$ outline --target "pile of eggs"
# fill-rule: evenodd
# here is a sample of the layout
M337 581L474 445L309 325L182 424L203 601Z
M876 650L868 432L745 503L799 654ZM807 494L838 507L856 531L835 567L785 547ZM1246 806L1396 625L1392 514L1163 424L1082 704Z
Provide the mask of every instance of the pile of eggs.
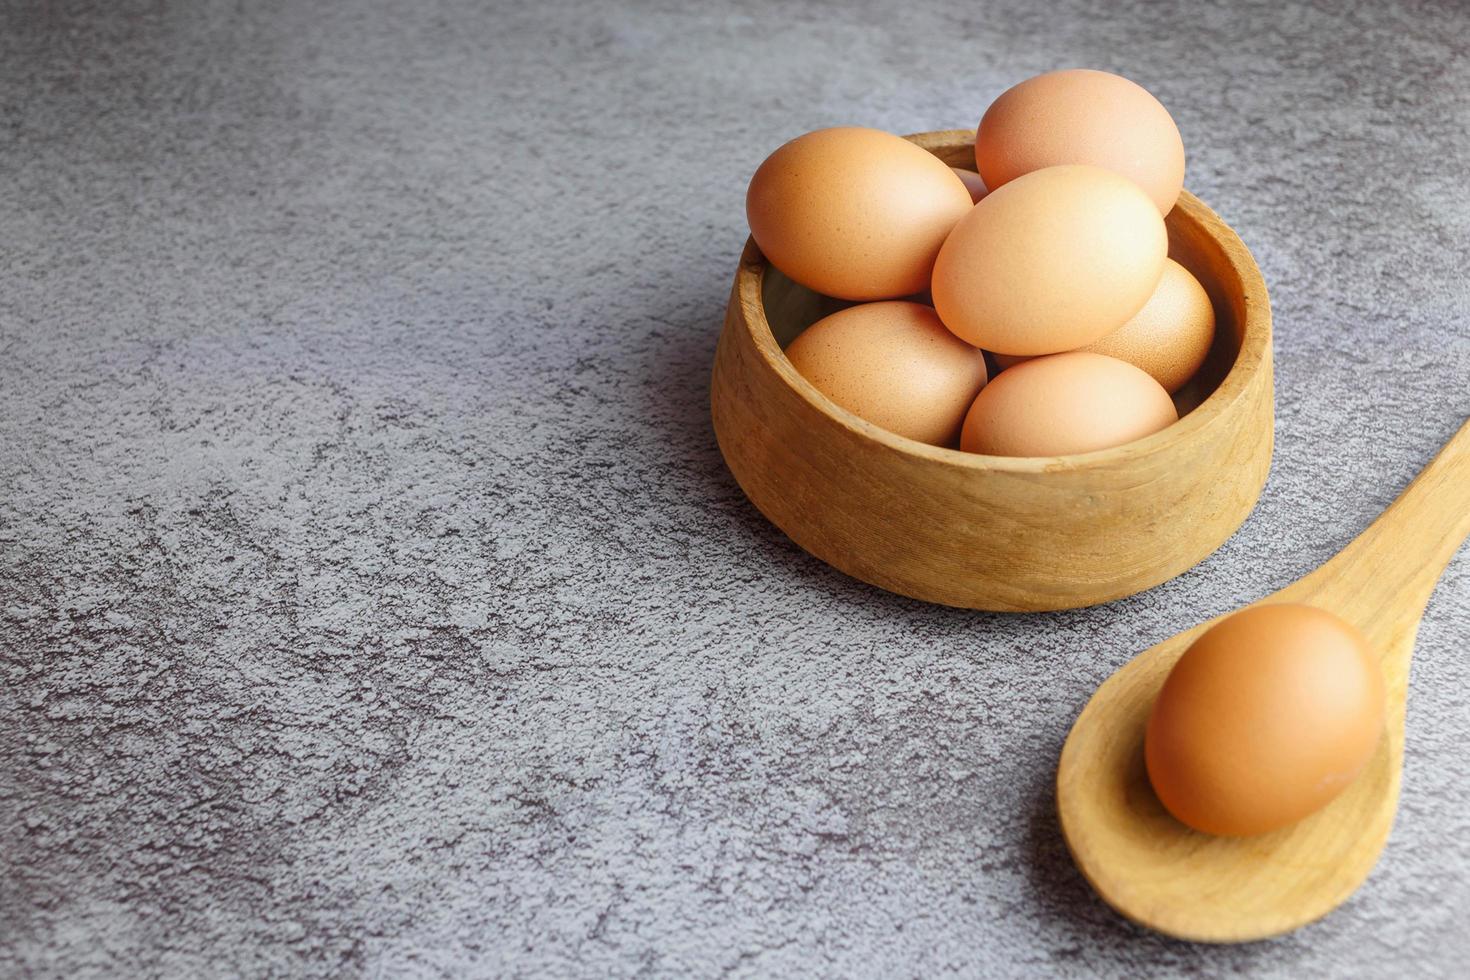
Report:
M790 363L826 397L873 424L922 442L990 455L1047 456L1093 451L1129 442L1165 428L1179 417L1172 396L1201 368L1214 338L1215 320L1209 296L1190 272L1169 258L1164 219L1182 191L1185 164L1182 140L1168 111L1147 90L1120 76L1093 70L1066 70L1038 76L1007 90L986 110L975 139L977 173L951 168L923 149L888 132L848 127L814 131L780 146L759 168L748 186L747 215L754 240L769 261L795 283L854 304L812 324L786 347Z

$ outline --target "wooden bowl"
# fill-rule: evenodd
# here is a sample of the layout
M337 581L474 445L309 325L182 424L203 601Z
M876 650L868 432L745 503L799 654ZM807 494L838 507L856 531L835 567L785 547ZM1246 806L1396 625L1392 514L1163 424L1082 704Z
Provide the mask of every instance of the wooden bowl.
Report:
M1183 572L1215 551L1250 514L1267 476L1274 443L1271 319L1267 291L1258 268L1237 234L1187 191L1166 219L1171 256L1193 272L1210 294L1217 317L1216 343L1198 377L1175 396L1182 419L1159 433L1120 447L1077 455L1035 458L981 456L912 441L864 421L828 400L795 371L781 349L814 320L846 305L796 285L768 264L752 240L743 250L716 355L710 392L715 431L724 459L744 492L760 511L805 550L853 577L891 591L936 603L996 611L1037 611L1083 607L1137 593ZM957 130L908 137L951 165L973 170L973 132Z

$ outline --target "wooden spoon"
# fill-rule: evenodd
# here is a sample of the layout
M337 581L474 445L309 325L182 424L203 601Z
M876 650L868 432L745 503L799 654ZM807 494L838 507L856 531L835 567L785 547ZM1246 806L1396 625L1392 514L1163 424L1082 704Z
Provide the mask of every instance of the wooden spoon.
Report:
M1197 625L1143 652L1112 675L1092 697L1073 726L1060 757L1056 788L1061 829L1077 865L1099 895L1123 916L1159 932L1199 942L1245 942L1284 933L1323 916L1346 899L1371 872L1391 830L1400 789L1408 674L1418 624L1440 574L1470 532L1470 424L1469 420L1415 480L1369 528L1326 564L1260 602L1298 602L1325 608L1358 627L1381 657L1387 699L1386 736L1359 778L1330 805L1290 827L1259 836L1226 839L1195 832L1173 818L1156 798L1145 771L1143 744L1146 721L1165 676L1196 637L1216 620Z

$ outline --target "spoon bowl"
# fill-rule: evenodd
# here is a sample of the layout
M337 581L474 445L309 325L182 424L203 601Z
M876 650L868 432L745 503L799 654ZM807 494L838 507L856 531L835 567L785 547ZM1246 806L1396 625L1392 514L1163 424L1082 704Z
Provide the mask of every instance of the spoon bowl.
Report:
M1095 693L1076 720L1062 751L1056 778L1060 827L1079 869L1099 895L1125 917L1159 932L1199 942L1243 942L1282 934L1325 915L1352 894L1374 868L1393 825L1401 781L1408 674L1419 621L1440 574L1470 531L1470 425L1468 421L1398 499L1361 535L1322 567L1255 604L1296 602L1324 608L1357 627L1380 656L1386 695L1386 733L1361 775L1329 805L1290 827L1250 837L1217 837L1193 830L1172 817L1153 793L1144 764L1144 732L1152 706L1170 670L1198 636L1220 618L1197 625L1145 651L1117 671Z

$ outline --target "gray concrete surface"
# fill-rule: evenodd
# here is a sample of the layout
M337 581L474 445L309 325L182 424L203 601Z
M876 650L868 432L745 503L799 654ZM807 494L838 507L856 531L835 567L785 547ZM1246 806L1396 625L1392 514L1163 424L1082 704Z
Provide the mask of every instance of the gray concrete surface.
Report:
M1280 940L1227 949L1171 942L1122 923L1089 893L1058 840L1050 781L1064 732L1094 687L1138 648L1296 578L1360 531L1470 412L1470 9L1462 3L794 3L117 2L4 3L0 32L0 973L9 976L1447 976L1470 958L1470 555L1461 552L1427 610L1413 679L1402 814L1380 867L1360 893L1327 920ZM1265 269L1278 320L1278 456L1259 511L1218 554L1179 580L1104 609L1006 618L931 607L858 585L807 557L752 512L723 468L707 420L707 371L743 231L744 181L770 148L805 129L850 122L908 131L969 125L1008 83L1069 64L1120 70L1152 88L1175 112L1190 152L1188 184L1236 226Z

